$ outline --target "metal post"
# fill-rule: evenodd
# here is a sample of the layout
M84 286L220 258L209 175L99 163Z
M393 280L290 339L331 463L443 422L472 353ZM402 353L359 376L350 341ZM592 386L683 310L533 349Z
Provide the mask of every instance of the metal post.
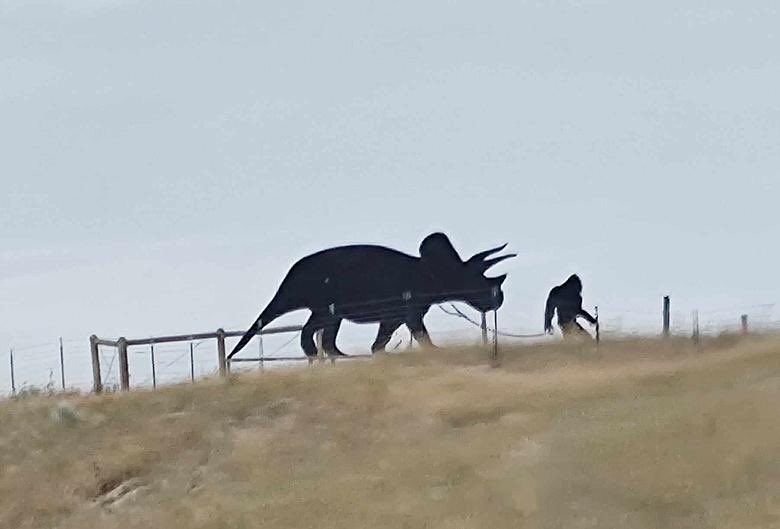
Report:
M100 359L99 352L99 347L97 342L98 338L93 334L90 338L90 348L92 361L93 377L93 391L97 394L102 393L103 387L101 377Z
M498 333L497 314L498 310L497 308L493 310L494 327L493 332L493 344L492 361L491 363L494 367L498 365ZM496 286L494 286L491 291L491 294L494 300L497 298L500 289Z
M66 387L65 379L64 366L64 353L63 340L61 336L59 339L60 367L61 373L61 385L63 392Z
M741 331L743 335L747 335L749 330L748 325L748 316L747 314L743 314L742 316L741 314Z
M487 319L486 312L481 312L481 329L483 345L486 346L488 345Z
M258 354L259 362L258 360L259 368L262 370L264 366L264 347L262 334L257 333L258 343Z
M153 389L156 389L157 385L156 372L155 359L154 344L150 344L151 362L152 377L153 385Z
M193 383L195 382L194 361L194 347L192 342L191 341L189 345L190 349L190 353L191 381Z
M694 343L698 344L700 340L699 314L698 310L694 310L692 313L693 332L692 336Z
M663 337L670 337L670 296L664 296L663 301Z
M14 353L12 348L11 347L9 356L10 358L10 371L12 391L12 394L15 395L16 393L15 375L14 368Z
M596 335L596 340L597 346L600 342L600 332L599 313L599 309L597 305L595 308L595 315L596 323L595 327Z
M128 359L128 347L126 338L122 337L118 340L117 344L119 360L120 374L120 386L122 391L129 391L130 387L130 382Z
M494 310L493 313L494 319L493 342L492 363L497 366L498 363L498 337L497 314L497 310Z
M225 330L221 328L217 330L218 367L219 371L219 375L223 377L227 375L227 366L225 348Z

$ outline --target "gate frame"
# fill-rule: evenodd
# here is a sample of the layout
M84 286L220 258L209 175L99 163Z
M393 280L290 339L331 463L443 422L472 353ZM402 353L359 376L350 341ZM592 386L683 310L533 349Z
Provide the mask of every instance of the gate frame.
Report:
M230 361L226 360L226 338L243 336L247 331L226 331L220 327L216 332L212 332L133 339L122 337L115 340L100 338L94 334L89 338L92 363L93 381L93 393L100 393L104 390L100 365L100 346L114 347L118 350L120 373L120 389L127 392L130 388L130 377L127 353L128 347L133 346L180 342L191 342L197 340L217 339L219 375L225 377L229 372ZM302 326L281 326L264 329L254 334L258 336L298 332L302 331ZM281 358L267 359L248 359L256 361L282 360ZM234 359L238 361L248 361L244 359ZM289 361L294 358L284 358Z

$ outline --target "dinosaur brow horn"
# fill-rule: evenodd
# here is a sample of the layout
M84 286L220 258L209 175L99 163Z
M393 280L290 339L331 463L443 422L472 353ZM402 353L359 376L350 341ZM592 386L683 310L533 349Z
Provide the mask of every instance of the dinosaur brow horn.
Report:
M508 243L503 244L503 245L487 250L474 254L468 261L468 263L477 263L482 261L492 254L502 251L506 247Z
M517 254L505 254L507 255L500 256L483 261L482 266L484 269L486 271L493 266L507 259L513 258L517 256Z

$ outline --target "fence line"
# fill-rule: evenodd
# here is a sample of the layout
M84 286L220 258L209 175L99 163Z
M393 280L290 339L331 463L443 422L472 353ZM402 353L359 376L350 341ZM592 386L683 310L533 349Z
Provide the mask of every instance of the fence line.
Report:
M222 331L154 337L109 339L92 337L88 349L82 340L62 338L9 349L8 362L11 394L31 390L58 391L91 389L95 391L129 389L131 373L137 373L135 386L156 386L185 378L170 368L189 362L186 378L193 382L203 374L227 373L232 363L237 370L253 363L262 368L267 363L282 363L313 360L307 357L285 354L285 349L297 338L302 326L291 325L264 329L258 335L258 357L225 359L225 339L243 336L244 330ZM674 310L670 299L655 310L600 308L599 335L606 337L647 334L654 325L661 325L661 335L687 335L698 341L701 336L726 332L738 334L780 331L780 323L771 319L773 304L765 304L692 311ZM482 343L488 346L492 336L494 357L498 351L498 337L525 339L543 338L543 333L519 333L502 330L496 325L488 326L484 314L481 322L471 317L452 303L448 309L440 305L441 312L467 322L470 326L482 330ZM263 336L286 334L295 334L268 354L264 353ZM83 359L92 356L92 380L88 381L84 371L75 367L83 365ZM634 315L647 315L637 327L627 323ZM369 354L350 354L347 358L366 358ZM145 350L128 353L130 348L148 346ZM48 383L41 385L42 374L48 372ZM405 342L403 338L388 349L396 349ZM207 361L203 345L210 344ZM113 350L110 356L105 353L106 348ZM189 342L177 348L175 343ZM398 313L397 308L386 313Z

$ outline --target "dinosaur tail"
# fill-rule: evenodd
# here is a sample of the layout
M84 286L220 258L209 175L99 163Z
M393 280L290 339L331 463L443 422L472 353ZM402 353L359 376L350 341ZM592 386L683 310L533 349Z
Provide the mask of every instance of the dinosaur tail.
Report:
M239 341L230 353L227 358L231 358L244 348L251 339L266 326L278 317L293 310L307 307L305 300L294 294L302 289L296 287L300 285L300 279L295 272L297 266L294 266L287 275L272 299L259 316Z
M244 334L226 358L230 359L245 347L251 339L269 323L279 315L271 310L274 302L272 301Z

